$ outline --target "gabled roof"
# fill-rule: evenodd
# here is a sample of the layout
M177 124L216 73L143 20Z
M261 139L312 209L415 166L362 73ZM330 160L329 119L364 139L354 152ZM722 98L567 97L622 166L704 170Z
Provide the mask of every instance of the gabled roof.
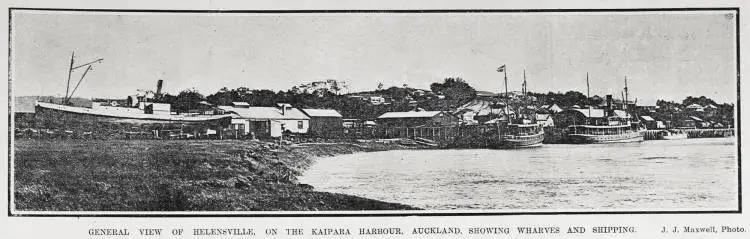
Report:
M548 114L537 114L535 115L536 121L545 121L549 119L550 119L550 115Z
M643 120L648 121L655 121L652 117L648 116L640 116Z
M695 121L705 121L697 117L693 116L689 116L689 118Z
M411 111L409 112L388 112L378 117L378 119L397 118L430 118L442 113L444 112L440 111Z
M276 119L280 120L283 119L308 119L310 118L298 109L294 108L288 108L282 115L282 111L280 108L272 107L260 107L238 108L233 107L229 108L225 107L219 107L227 111L232 112L237 116L232 118L257 119L268 119L272 120Z
M343 117L338 111L331 109L302 109L302 111L311 117Z

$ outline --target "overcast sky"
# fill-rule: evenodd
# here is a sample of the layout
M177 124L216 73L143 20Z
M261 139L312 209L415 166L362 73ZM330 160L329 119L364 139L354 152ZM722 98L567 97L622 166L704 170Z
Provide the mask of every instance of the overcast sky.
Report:
M499 65L507 64L510 90L519 90L525 68L530 91L586 91L586 71L590 74L591 93L599 95L611 94L619 96L627 75L632 97L642 102L652 102L656 99L681 100L688 96L707 96L722 102L735 102L737 89L735 15L722 12L543 13L410 13L282 14L134 13L26 12L14 11L12 18L12 76L14 95L64 95L71 52L76 51L76 62L81 63L101 57L105 61L93 67L75 95L81 97L123 98L139 89L154 89L157 79L163 79L166 92L175 93L188 88L194 88L207 95L225 86L285 90L302 83L327 79L346 80L353 91L375 89L380 81L387 87L407 84L411 87L424 88L447 77L461 77L479 90L502 91L502 73L495 72ZM81 68L73 73L73 82L84 72Z

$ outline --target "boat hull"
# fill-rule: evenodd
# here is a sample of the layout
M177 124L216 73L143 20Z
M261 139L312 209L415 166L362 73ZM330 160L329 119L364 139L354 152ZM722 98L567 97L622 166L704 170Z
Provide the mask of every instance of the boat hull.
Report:
M640 142L644 141L644 135L643 131L636 131L632 132L628 132L620 134L601 135L583 134L568 134L568 139L571 143L578 144L597 144L620 143L625 143Z
M544 132L540 132L540 133L532 135L526 136L504 136L501 141L501 148L513 149L518 148L527 148L538 147L542 146L544 139Z
M113 126L107 126L104 128L111 128L114 126L124 126L133 127L148 126L151 128L168 129L190 127L220 129L224 127L228 127L231 122L231 116L218 115L197 117L191 116L165 115L139 114L114 114L110 112L103 112L88 108L75 107L39 102L36 107L36 113L45 127L50 128L100 128L102 123Z

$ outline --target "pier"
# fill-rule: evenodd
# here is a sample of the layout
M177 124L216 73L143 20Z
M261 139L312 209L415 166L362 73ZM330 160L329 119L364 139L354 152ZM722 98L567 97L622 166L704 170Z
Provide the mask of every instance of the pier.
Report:
M678 133L686 133L688 136L688 138L709 138L726 137L730 137L735 136L735 128L725 128L723 129L671 129ZM663 133L664 130L646 130L644 137L645 140L658 140Z

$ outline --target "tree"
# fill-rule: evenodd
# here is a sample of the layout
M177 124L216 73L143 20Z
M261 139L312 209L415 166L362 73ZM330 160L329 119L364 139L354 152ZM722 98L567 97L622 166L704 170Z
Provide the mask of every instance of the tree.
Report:
M461 102L465 102L470 100L476 98L476 90L473 88L461 78L447 78L441 83L434 83L430 85L430 89L435 93L444 95L448 100L455 100Z
M180 92L174 99L173 105L175 109L179 112L186 112L191 109L195 109L199 107L201 101L205 100L205 97L196 90L194 89L188 89Z

